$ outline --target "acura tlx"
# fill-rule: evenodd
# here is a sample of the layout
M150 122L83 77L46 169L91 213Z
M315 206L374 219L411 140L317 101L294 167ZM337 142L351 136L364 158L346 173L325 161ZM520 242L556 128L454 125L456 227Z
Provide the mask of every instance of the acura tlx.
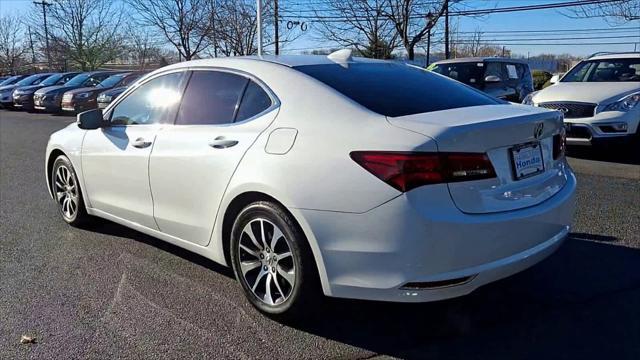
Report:
M231 267L250 303L267 314L286 316L299 314L322 296L402 302L426 302L465 295L485 284L525 270L553 253L568 235L574 211L575 176L564 158L565 143L562 113L551 110L503 102L446 77L404 64L351 57L347 50L326 56L273 56L196 60L160 68L137 81L105 109L79 113L77 122L51 135L46 151L46 180L62 219L74 226L99 216L177 245Z

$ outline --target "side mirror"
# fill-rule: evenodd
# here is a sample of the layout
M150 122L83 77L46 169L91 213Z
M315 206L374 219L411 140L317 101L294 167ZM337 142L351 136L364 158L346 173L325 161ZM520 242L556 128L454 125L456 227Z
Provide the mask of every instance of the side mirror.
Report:
M550 79L549 81L550 83L551 84L555 84L559 82L560 76L561 75L555 74L557 75L553 75Z
M502 80L499 76L493 75L488 75L490 76L486 76L484 80L486 84L487 83L498 83L502 81Z
M103 118L103 114L101 109L92 109L94 110L89 110L81 113L77 115L77 123L80 128L86 130L91 130L100 128L104 126L105 122Z

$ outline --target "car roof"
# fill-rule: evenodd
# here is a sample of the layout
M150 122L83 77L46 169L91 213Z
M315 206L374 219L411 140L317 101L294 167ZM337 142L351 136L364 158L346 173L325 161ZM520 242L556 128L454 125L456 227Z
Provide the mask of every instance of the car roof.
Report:
M484 62L500 62L521 63L525 65L526 61L519 59L508 58L498 57L468 57L466 58L459 58L443 60L435 62L435 64L458 63L463 63Z
M635 52L637 53L611 53L593 56L587 59L590 60L596 60L617 59L636 59L640 58L640 53Z
M201 59L188 61L167 66L163 69L171 69L194 67L194 66L213 67L223 64L228 65L232 62L242 62L246 64L249 62L265 62L289 67L293 67L309 65L323 65L336 64L337 62L330 59L325 55L265 55L261 56L244 56L221 58ZM387 63L387 61L356 57L352 57L348 61L342 62L347 64L360 63Z

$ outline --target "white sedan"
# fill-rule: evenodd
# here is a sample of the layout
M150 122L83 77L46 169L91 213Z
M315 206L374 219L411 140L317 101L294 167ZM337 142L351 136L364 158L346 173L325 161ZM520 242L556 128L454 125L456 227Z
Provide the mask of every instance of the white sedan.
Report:
M524 270L553 253L568 235L573 215L576 180L565 159L561 113L528 106L508 104L442 76L403 64L354 58L344 51L330 56L296 56L231 58L190 61L165 67L143 77L103 111L93 110L80 114L77 122L51 135L46 151L46 180L64 220L74 226L97 216L122 224L232 267L249 301L264 313L296 316L321 294L336 297L405 302L433 301L467 294L480 286Z

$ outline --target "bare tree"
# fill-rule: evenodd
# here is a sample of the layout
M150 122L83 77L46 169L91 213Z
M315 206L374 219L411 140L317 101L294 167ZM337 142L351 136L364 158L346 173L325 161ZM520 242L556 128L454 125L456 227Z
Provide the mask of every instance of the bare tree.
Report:
M626 22L636 20L640 20L640 0L620 0L616 1L608 2L581 6L567 10L564 14L569 17L576 18L604 18L610 21L617 22Z
M257 53L257 43L256 8L255 1L243 0L220 0L217 4L215 22L216 26L215 35L216 46L222 54L226 56L251 55ZM267 25L263 22L263 26Z
M144 70L149 63L159 61L162 53L157 39L149 29L138 25L133 25L128 28L127 33L127 46L129 54L137 63L140 70Z
M414 60L416 46L426 37L428 33L437 23L440 18L445 12L449 4L450 0L387 0L387 5L386 9L388 18L393 21L395 28L406 51L409 60Z
M112 60L121 54L124 48L120 28L122 17L122 9L118 7L110 0L54 0L53 5L47 10L51 20L50 25L52 29L51 34L52 42L63 44L67 51L67 57L74 62L84 71L95 69L107 62Z
M0 72L5 73L15 73L24 62L24 56L29 49L23 41L24 37L24 26L20 18L14 15L4 15L0 17Z
M159 29L164 37L175 47L181 57L187 60L191 60L204 50L208 44L207 40L211 32L215 11L212 0L126 0L127 4L136 11L145 25Z
M362 55L366 57L385 59L391 58L393 51L400 46L400 38L392 20L387 15L387 0L327 0L322 7L315 10L319 26L318 32L323 40L329 40L342 46L354 48ZM332 21L336 18L341 18L345 21Z

